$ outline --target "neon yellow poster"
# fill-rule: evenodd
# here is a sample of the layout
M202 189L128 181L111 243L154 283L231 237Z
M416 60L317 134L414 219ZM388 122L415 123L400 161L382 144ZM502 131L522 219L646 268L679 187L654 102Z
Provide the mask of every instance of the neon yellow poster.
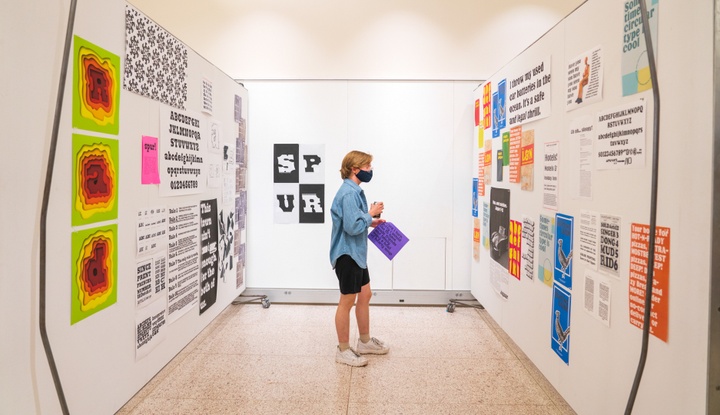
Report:
M73 127L79 129L117 135L119 130L120 60L118 56L107 51L77 36L74 36L73 87Z
M113 224L102 227L83 230L72 233L72 247L71 320L72 325L114 304L117 300L117 225Z
M117 140L73 134L73 143L72 208L72 226L76 226L103 221L116 219L118 214L118 157L119 153Z

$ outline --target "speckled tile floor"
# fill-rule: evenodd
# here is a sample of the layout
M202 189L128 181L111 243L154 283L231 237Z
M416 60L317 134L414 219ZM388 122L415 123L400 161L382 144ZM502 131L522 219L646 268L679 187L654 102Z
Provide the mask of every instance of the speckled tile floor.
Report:
M534 366L499 328L485 311L473 308L457 307L454 313L447 313L445 307L371 306L371 334L391 344L390 354L383 356L368 356L368 367L355 368L335 363L334 306L274 304L266 310L256 303L229 306L199 335L117 413L122 415L189 414L458 414L568 415L576 414ZM358 336L353 314L351 344L355 344Z

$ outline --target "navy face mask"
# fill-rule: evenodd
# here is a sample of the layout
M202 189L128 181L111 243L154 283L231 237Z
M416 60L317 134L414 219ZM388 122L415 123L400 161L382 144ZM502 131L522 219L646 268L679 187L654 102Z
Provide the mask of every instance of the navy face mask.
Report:
M370 171L360 170L356 175L356 177L362 182L366 182L364 183L370 182L373 176L373 172L371 169Z

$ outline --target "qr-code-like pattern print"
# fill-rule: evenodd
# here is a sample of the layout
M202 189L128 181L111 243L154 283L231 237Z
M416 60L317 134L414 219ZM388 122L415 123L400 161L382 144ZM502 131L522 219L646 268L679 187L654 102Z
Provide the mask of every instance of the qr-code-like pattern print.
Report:
M188 65L188 50L184 44L150 19L130 5L126 5L126 56L124 70L123 85L124 89L180 109L185 109L188 89L186 79L186 73Z

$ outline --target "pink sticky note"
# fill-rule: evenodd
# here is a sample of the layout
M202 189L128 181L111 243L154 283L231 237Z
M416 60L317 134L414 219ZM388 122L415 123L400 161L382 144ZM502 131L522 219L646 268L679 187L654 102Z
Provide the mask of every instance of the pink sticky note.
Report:
M141 184L159 184L160 182L158 167L158 138L147 136L142 136L142 170L141 174L142 178Z

